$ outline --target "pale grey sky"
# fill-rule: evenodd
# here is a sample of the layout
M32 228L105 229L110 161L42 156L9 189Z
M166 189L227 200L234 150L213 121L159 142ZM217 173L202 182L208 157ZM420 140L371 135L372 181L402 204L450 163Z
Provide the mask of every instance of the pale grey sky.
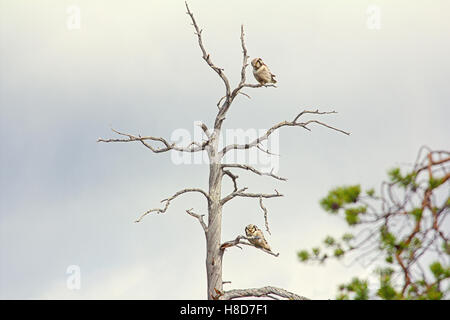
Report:
M0 298L82 298L205 299L205 244L200 225L183 211L191 207L204 214L206 209L200 196L187 196L174 202L166 214L146 217L141 224L132 223L143 211L160 205L160 200L187 186L207 188L208 174L206 165L173 165L169 153L155 155L139 144L96 144L97 137L112 137L111 127L131 133L169 137L175 129L183 128L192 131L194 121L200 120L210 125L217 110L216 104L223 91L223 84L202 59L183 1L35 0L0 1ZM217 65L223 68L234 84L239 78L241 55L239 36L241 22L245 25L247 46L250 57L262 56L279 80L278 88L247 90L253 99L237 98L226 120L226 128L267 128L277 122L290 119L305 108L339 111L324 120L352 133L349 137L315 126L311 132L291 127L280 132L280 175L290 178L286 183L239 173L252 192L270 192L275 187L286 197L266 201L273 236L266 237L281 257L275 258L250 248L228 250L224 263L224 279L233 281L229 288L254 287L268 285L280 286L310 298L335 298L337 284L350 280L353 275L368 275L371 271L356 265L351 268L338 262L316 267L298 263L296 251L316 245L328 234L339 235L346 229L344 223L322 211L318 203L331 187L357 183L376 188L391 166L413 161L421 144L440 149L450 149L450 114L448 80L450 73L450 3L446 1L364 1L360 0L254 1L190 0L190 6L203 30L205 45ZM264 224L257 201L241 199L225 206L223 240L233 239L249 223ZM81 290L66 289L66 268L70 265L81 266ZM68 30L66 9L73 4L81 9L81 30ZM381 30L366 28L368 5L377 5L381 11Z

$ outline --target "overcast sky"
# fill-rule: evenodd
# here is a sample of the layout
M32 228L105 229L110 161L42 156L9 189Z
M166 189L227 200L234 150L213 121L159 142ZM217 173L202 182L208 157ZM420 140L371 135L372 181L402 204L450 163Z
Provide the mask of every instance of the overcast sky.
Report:
M186 187L207 188L208 168L205 164L175 165L169 153L154 154L140 144L98 144L96 139L115 137L110 128L136 134L170 137L176 129L194 130L194 121L202 121L211 127L217 109L216 103L223 94L223 83L203 60L183 1L34 0L0 0L0 298L73 298L202 299L206 298L205 243L200 224L183 210L191 208L202 214L207 210L201 195L187 195L174 201L166 214L147 216L139 225L133 222L142 212L161 205L159 201ZM266 238L280 255L277 259L251 247L229 249L225 255L223 278L231 282L225 289L274 285L314 299L335 298L337 284L348 281L355 275L368 276L372 269L337 262L321 266L306 266L298 262L296 251L318 245L327 234L338 236L347 229L343 221L324 212L318 202L332 186L361 183L368 188L377 187L390 167L413 162L419 147L425 144L436 149L449 149L450 2L446 0L387 1L375 0L240 1L190 0L190 6L203 30L204 43L214 62L223 68L234 85L239 79L241 62L240 25L244 23L249 57L262 57L279 80L278 88L246 89L252 100L239 95L226 118L225 128L265 129L280 121L290 120L303 109L337 110L338 114L320 117L329 124L351 132L350 137L313 125L311 133L298 127L280 130L279 174L290 179L285 183L240 172L241 179L251 192L271 192L275 187L286 197L266 200L272 234ZM234 239L250 223L265 225L256 199L240 199L226 205L223 214L223 241ZM81 289L68 290L66 269L73 264L81 269ZM367 11L371 4L380 11L380 28L372 28ZM80 9L80 29L74 28L72 6ZM226 180L224 193L232 189ZM254 81L249 67L248 79Z

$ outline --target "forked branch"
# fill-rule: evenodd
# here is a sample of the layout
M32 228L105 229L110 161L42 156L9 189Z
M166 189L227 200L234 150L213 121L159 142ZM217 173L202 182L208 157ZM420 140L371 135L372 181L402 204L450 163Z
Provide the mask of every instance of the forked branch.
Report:
M209 195L203 190L202 189L194 188L187 188L189 189L184 189L180 191L179 191L172 196L166 199L161 200L161 202L165 202L165 204L163 208L157 208L151 209L142 214L135 222L139 222L147 215L153 212L155 212L159 214L161 213L165 213L167 210L170 204L170 202L179 196L186 193L193 192L202 193L200 194L204 195L208 202L209 204L210 199ZM193 214L190 215L194 216Z
M234 187L234 191L235 193L238 189L237 184L237 180L239 176L233 174L231 171L227 170L223 170L223 174L229 176L232 180Z
M166 152L171 150L183 152L196 152L205 150L208 144L209 144L209 140L202 142L191 142L188 146L184 147L178 146L174 143L170 143L165 139L160 137L146 136L137 136L125 133L122 133L113 129L110 129L114 132L119 135L127 137L122 139L107 139L99 138L96 142L103 142L107 143L116 142L140 142L146 147L155 153L161 153ZM162 143L164 147L155 147L149 144L148 141L154 141Z
M235 191L231 193L227 196L222 199L221 201L221 205L223 205L232 199L236 197L240 197L259 198L268 198L281 197L284 195L280 194L275 188L275 193L271 194L257 193L250 193L244 192L249 188L245 187L243 188Z
M187 210L186 209L186 213L193 217L197 219L202 227L205 233L205 236L208 231L208 228L203 219L203 218L205 215L204 214L202 215L197 214L192 211L194 209L192 208Z
M199 46L202 52L202 57L206 62L219 76L223 81L225 86L226 92L226 97L230 97L231 93L230 85L228 79L221 68L215 66L211 59L210 54L208 54L204 46L202 36L202 31L198 26L193 14L190 10L187 2L185 2L186 10L187 8L187 13L190 17L192 21L192 25L194 26L196 32L194 33L197 35L198 39Z
M347 135L351 134L345 131L329 125L323 122L316 120L311 120L304 122L298 122L298 120L302 115L307 113L312 114L316 114L320 115L325 114L330 114L337 113L336 111L326 112L320 112L319 110L311 111L305 110L300 113L291 121L284 121L277 124L271 127L265 134L261 136L249 143L245 144L235 144L229 145L223 148L220 153L221 156L225 155L228 151L232 150L243 149L249 149L253 147L257 147L261 142L267 140L271 134L282 127L288 126L293 127L301 127L309 131L312 130L307 126L312 123L315 123L328 128L342 133Z

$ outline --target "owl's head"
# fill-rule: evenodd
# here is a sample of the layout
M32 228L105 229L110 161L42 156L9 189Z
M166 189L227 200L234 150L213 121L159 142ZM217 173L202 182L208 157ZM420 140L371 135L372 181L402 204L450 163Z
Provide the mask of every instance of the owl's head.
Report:
M251 236L256 232L257 228L255 225L251 224L250 224L246 226L245 231L247 236Z
M254 58L251 62L252 67L255 69L256 69L260 68L263 64L263 62L261 58Z

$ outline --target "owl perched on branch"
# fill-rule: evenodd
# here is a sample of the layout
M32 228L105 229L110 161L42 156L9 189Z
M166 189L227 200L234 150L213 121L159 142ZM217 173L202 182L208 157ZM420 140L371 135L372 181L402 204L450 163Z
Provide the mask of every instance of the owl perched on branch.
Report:
M278 82L275 79L275 75L271 73L269 69L265 63L263 62L261 58L256 58L251 61L251 64L253 68L253 74L256 80L262 85L264 85L268 83L272 83L274 84Z
M245 227L246 236L252 239L248 239L250 243L251 243L257 247L265 249L269 251L271 251L271 249L264 237L264 236L261 230L256 226L252 224L250 224Z

